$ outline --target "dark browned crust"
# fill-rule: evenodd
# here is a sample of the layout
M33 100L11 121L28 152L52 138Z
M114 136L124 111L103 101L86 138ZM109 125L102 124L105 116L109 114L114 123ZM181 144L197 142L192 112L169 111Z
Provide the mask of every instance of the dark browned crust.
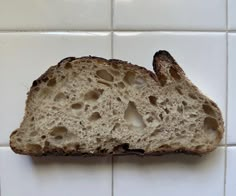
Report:
M155 74L151 71L150 71L143 67L129 63L125 61L114 59L110 59L108 60L104 58L93 56L86 56L78 58L72 57L68 57L63 59L56 65L51 67L43 74L37 79L33 81L30 91L28 93L28 97L26 101L26 106L29 101L33 93L40 84L41 82L45 82L46 78L56 69L63 65L63 64L70 63L75 60L95 60L99 63L105 63L111 65L117 65L121 64L132 67L150 75L151 78L161 85L162 85L162 80L164 76L161 71L161 61L166 61L173 65L174 69L182 76L184 76L184 79L191 83L185 75L184 71L182 69L176 62L174 58L166 51L162 50L156 52L153 58L153 69ZM24 155L37 156L46 156L50 155L59 156L107 156L128 155L151 156L158 156L166 154L179 153L189 154L194 155L203 155L214 150L218 146L214 146L205 150L203 150L192 148L180 148L176 149L172 148L162 148L157 151L153 152L146 152L141 149L126 149L122 152L100 153L94 153L80 152L79 150L65 151L64 149L56 147L43 148L40 153L27 152L20 149L16 148L11 139L10 140L10 146L12 150L16 153ZM217 141L219 143L223 136L224 128L220 127L222 128L221 134L218 134ZM217 108L220 111L216 103L211 100L209 100L213 106ZM10 136L10 138L15 134L16 134L17 130L15 130ZM198 88L193 85L192 87L196 89L196 90L200 92ZM26 115L27 110L27 106L25 109L25 113ZM22 124L24 120L20 123ZM24 118L27 116L25 115Z

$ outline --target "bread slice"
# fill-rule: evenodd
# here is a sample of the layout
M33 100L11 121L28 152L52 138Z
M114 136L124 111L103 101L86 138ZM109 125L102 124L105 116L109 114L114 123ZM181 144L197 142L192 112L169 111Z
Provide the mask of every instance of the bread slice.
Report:
M52 154L59 155L99 155L136 153L141 154L159 154L173 152L181 152L197 154L203 154L211 151L216 148L220 141L224 132L222 116L220 110L214 102L202 94L189 80L181 68L167 51L159 51L154 55L153 64L154 73L142 67L119 60L108 60L92 56L78 58L70 57L63 60L57 65L49 68L41 77L34 81L28 95L24 119L19 128L10 135L10 146L16 153L39 156Z

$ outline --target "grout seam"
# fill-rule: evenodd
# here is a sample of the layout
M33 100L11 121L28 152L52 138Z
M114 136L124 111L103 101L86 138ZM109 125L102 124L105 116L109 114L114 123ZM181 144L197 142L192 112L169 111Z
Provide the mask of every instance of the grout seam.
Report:
M113 33L114 29L113 26L114 28L114 0L111 0L111 57L113 60L114 56L114 31ZM114 163L113 156L112 154L111 161L111 178L112 176L111 183L111 196L114 196Z
M228 124L228 0L226 0L226 74L225 72L226 76L226 114L225 131L225 154L224 159L225 157L224 164L224 196L226 196L226 187L227 171L227 146L228 148L227 140Z
M191 32L195 33L199 32L206 33L224 33L227 31L223 30L194 30L176 29L149 29L151 30L145 29L138 29L134 30L130 29L114 29L113 26L113 22L111 22L112 27L110 28L112 29L87 29L69 30L62 29L50 30L0 30L0 34L3 33L68 33L87 32L127 32L167 32ZM236 30L229 30L226 32L235 33L236 33ZM111 17L113 18L113 14Z

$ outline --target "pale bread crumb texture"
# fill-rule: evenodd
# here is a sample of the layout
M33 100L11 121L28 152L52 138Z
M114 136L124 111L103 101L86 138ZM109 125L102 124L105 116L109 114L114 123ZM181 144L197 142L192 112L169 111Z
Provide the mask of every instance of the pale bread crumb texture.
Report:
M22 154L36 155L36 156L53 154L60 155L77 155L81 154L98 155L138 153L139 154L160 154L170 152L183 152L197 154L209 152L216 148L222 137L224 130L221 112L215 103L201 93L186 77L183 71L167 51L159 51L154 55L153 63L155 74L142 67L118 60L108 60L96 57L66 58L57 65L52 67L38 79L34 81L29 93L26 105L26 113L20 128L13 132L10 139L10 145L15 152Z

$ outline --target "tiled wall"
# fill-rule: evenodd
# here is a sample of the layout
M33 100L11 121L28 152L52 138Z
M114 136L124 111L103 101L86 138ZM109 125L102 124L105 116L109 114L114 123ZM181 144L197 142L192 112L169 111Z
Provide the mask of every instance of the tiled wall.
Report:
M83 195L88 196L97 195L106 196L157 195L236 196L236 119L234 113L236 106L236 4L236 0L110 0L20 0L0 0L0 196L8 196L55 195L59 196L70 195ZM199 157L180 155L170 155L159 157L146 157L82 158L78 157L34 158L14 154L9 147L9 134L18 127L23 117L26 95L32 81L40 75L51 65L55 64L65 57L72 56L94 55L109 58L120 58L152 69L152 55L160 49L168 50L177 60L191 80L207 95L216 101L223 113L226 130L225 137L218 148L207 156Z

